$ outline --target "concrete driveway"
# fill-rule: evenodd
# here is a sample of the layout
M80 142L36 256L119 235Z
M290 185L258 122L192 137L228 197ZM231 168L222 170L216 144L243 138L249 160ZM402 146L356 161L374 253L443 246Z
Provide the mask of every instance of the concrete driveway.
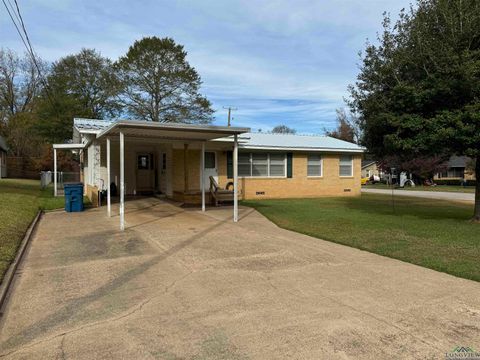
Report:
M205 215L195 210L187 210L153 199L127 202L127 231L118 232L118 217L106 218L104 208L73 214L58 212L46 214L42 220L26 258L19 270L14 289L1 322L0 356L10 359L379 359L443 359L446 352L459 345L480 349L480 284L387 258L280 229L251 209L241 208L241 221L235 224L230 221L231 208L208 210Z
M405 196L426 198L444 200L466 202L475 202L475 193L446 192L432 191L411 190L395 189L393 194L396 196ZM366 193L382 194L391 195L393 190L385 189L370 189L362 187L361 192Z

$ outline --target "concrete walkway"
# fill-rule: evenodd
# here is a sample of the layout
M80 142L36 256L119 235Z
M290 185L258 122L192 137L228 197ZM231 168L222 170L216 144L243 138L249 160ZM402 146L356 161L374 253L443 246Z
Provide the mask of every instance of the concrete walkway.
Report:
M435 199L455 201L470 202L474 202L475 198L475 193L446 192L429 191L413 190L394 189L394 196L405 196L426 198ZM370 189L362 188L360 192L365 193L386 194L391 195L393 190L381 189Z
M459 345L480 349L480 284L398 261L280 229L251 209L241 208L239 224L231 222L231 208L209 209L205 215L196 210L186 210L154 199L127 202L127 231L118 231L118 217L107 219L104 208L69 214L62 212L47 213L42 220L26 258L19 269L13 292L1 321L0 357L11 359L437 359L443 359L446 352Z

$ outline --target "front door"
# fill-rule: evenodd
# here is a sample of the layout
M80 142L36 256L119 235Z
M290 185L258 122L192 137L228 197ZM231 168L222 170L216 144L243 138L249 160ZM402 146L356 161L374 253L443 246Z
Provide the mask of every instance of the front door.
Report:
M206 151L205 154L204 183L205 188L207 191L210 187L210 176L212 176L218 184L217 158L216 153L217 152L212 152Z
M154 172L154 161L153 154L149 153L141 153L137 155L136 181L136 192L138 193L153 192L154 190L155 175Z

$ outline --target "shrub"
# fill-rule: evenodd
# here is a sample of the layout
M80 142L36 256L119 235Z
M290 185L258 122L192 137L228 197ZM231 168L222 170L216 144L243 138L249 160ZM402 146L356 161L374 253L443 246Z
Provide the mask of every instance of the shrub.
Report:
M459 186L463 185L468 186L474 186L476 185L476 181L474 180L465 180L465 185L463 182L464 180L456 179L437 179L433 181L438 185L442 185Z

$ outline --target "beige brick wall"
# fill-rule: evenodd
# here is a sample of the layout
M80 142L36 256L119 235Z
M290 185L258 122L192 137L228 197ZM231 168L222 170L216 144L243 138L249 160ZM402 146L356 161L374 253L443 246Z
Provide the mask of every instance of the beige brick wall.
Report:
M244 199L312 197L329 196L360 196L361 184L361 155L354 155L353 165L354 169L352 177L339 177L339 154L322 154L323 162L323 177L307 177L307 153L293 153L293 178L239 178L239 189ZM189 191L200 190L200 150L188 150ZM184 185L183 149L174 149L173 154L173 191L183 191ZM226 151L217 151L219 186L224 187L231 179L227 179Z
M281 198L295 198L329 196L356 196L360 195L361 185L361 156L355 154L353 164L354 168L352 177L339 177L339 154L323 154L323 177L307 177L307 153L293 153L293 178L241 178L239 182L244 199Z
M92 185L86 184L85 187L84 191L86 196L88 197L94 207L98 207L99 205L98 191L99 191L98 187Z

